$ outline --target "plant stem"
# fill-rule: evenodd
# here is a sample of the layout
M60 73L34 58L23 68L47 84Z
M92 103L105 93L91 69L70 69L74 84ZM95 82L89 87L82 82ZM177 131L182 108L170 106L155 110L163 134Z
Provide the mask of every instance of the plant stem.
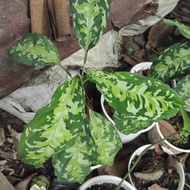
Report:
M187 113L183 108L181 111L180 109L180 112L183 118L183 121L184 125L183 130L185 130L189 132L190 134L190 119Z
M158 144L171 137L177 134L178 134L178 132L174 132L176 133L173 133L166 137L150 145L142 151L140 155L138 155L138 157L136 161L134 163L130 169L123 178L118 185L114 190L119 190L119 189L124 181L126 180L129 175L133 170L136 166L142 157L147 151L148 150L152 147Z
M82 77L83 77L85 70L86 63L87 61L88 52L89 51L85 50L84 63L83 64L82 73Z
M72 75L60 64L59 65L72 79Z

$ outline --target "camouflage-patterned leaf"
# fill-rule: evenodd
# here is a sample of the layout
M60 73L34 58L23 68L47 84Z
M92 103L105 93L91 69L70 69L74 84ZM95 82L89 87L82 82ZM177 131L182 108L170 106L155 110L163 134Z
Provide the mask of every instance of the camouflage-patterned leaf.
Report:
M90 134L89 125L90 124L85 123L80 127L84 130L83 131L79 133L74 144L65 149L63 149L60 153L56 155L52 158L52 162L54 169L55 174L60 180L74 182L83 182L86 177L90 172L90 167L92 164L92 160L91 156L95 153L93 153L93 147L94 143L92 138Z
M106 26L109 12L110 8L111 0L70 0L70 7L72 12L73 18L73 24L77 38L78 36L80 46L84 48L86 52L97 44L103 33L103 31Z
M179 81L178 82L176 86L175 90L180 96L183 100L186 100L190 98L190 75L187 75L187 76L183 78Z
M8 53L9 57L14 61L23 63L27 65L36 66L41 66L59 64L60 62L60 57L59 53L57 49L49 39L41 34L37 33L30 33L26 35L25 35L21 40L11 47L11 48Z
M89 110L90 120L90 130L92 135L95 142L95 150L97 153L96 157L97 161L96 164L109 165L110 165L113 163L115 156L121 147L122 145L121 140L119 136L114 128L111 123L105 117L100 114L97 113L92 110Z
M39 167L49 158L63 149L75 143L77 135L80 131L80 126L82 126L85 113L85 109L84 94L83 90L79 76L76 77L63 83L55 92L51 103L37 112L34 118L30 123L26 125L25 129L21 137L21 140L19 146L19 151L21 155L26 163L35 165L35 167Z
M128 116L124 116L115 112L113 116L113 119L118 130L122 133L127 135L129 134L138 132L150 126L150 122L148 122L138 121L136 117L136 119L131 119L126 117Z
M126 72L122 72L108 73L103 71L99 71L95 70L97 71L92 71L87 74L87 78L92 82L96 83L98 90L103 94L105 99L109 104L112 108L120 114L132 119L138 119L138 121L151 122L169 118L175 115L179 109L186 108L187 106L177 93L167 85L158 80L149 77L145 77L140 75Z
M165 50L154 60L152 65L151 66L151 77L160 79L161 80L164 82L166 82L170 81L170 80L183 75L190 71L190 66L190 41L183 43L178 43L172 46L171 46Z
M110 122L106 120L103 116L97 113L92 110L89 110L90 124L86 120L82 128L84 132L80 132L74 144L53 157L53 164L56 176L60 179L65 181L76 182L83 182L86 177L90 172L90 166L93 164L112 165L115 157L122 145L120 138L113 127Z

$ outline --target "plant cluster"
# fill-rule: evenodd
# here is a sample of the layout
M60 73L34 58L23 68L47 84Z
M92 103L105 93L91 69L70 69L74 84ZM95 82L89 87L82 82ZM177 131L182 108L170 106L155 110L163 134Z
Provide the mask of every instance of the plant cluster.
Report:
M85 178L90 172L90 166L95 164L110 165L112 164L117 153L122 145L120 138L110 122L105 119L102 115L96 112L89 107L85 100L85 95L84 84L88 80L96 84L97 89L103 94L105 99L113 109L114 117L117 129L126 134L134 133L144 128L148 127L148 123L170 118L180 111L188 107L188 106L176 91L160 80L155 78L147 77L127 72L119 72L111 73L100 70L93 70L88 73L84 73L89 50L97 44L102 35L107 22L111 4L111 0L69 0L70 6L73 17L73 26L80 45L85 51L83 73L62 83L55 92L50 103L38 111L33 120L26 125L19 144L19 152L26 163L34 165L37 169L50 158L54 168L55 174L59 179L74 182L83 182ZM9 50L9 57L15 61L34 66L60 65L60 57L57 48L43 35L36 33L30 33L25 36ZM174 47L173 51L167 50L171 54L162 58L166 63L182 52L182 48L186 53L186 57L182 56L178 64L186 66L184 60L188 59L187 51L185 51L189 43L179 46L178 53ZM159 73L163 72L162 67L152 64L159 69ZM188 126L183 128L190 133L190 127Z

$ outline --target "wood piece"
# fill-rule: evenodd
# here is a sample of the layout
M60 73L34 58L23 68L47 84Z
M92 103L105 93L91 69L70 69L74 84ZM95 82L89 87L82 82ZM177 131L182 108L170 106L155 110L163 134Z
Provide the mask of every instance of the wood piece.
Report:
M69 8L68 1L66 0L48 0L48 5L50 16L51 25L54 36L56 41L64 41L68 39L71 35L71 29L69 15Z
M12 185L3 174L4 173L0 172L0 189L5 190L15 190L15 189Z
M47 36L49 38L51 38L51 34L50 23L48 14L47 1L45 0L30 0L30 7L31 25L31 29L33 33L37 32Z

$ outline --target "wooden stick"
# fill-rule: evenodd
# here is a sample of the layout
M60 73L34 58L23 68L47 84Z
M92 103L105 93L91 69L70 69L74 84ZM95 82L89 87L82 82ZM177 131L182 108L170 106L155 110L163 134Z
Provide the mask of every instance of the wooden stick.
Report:
M12 185L3 174L4 173L0 172L0 189L3 190L15 190L15 189Z
M49 18L47 4L47 0L30 0L30 7L31 25L31 29L33 33L36 32L40 33L47 36L49 38L51 38L51 32Z
M64 41L68 39L71 35L71 29L69 17L69 10L68 1L66 0L48 0L48 7L50 12L50 16L52 29L53 32L56 40L59 41Z

